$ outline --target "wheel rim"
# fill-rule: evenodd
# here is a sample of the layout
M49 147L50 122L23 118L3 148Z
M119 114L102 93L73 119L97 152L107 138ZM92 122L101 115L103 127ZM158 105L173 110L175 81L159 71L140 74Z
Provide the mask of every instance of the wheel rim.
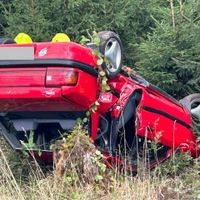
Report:
M200 127L200 99L196 100L195 100L191 102L191 110L190 110L192 117L194 125L196 125L199 129Z
M107 64L107 68L110 72L114 72L118 71L119 67L120 69L121 59L121 47L119 43L115 38L110 38L112 39L109 39L105 47L105 57L109 60L109 64Z

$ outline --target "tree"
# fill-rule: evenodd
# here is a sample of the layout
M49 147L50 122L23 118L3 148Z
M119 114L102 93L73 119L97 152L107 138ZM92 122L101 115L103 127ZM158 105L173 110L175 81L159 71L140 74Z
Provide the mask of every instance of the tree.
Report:
M113 30L119 33L124 47L124 64L134 67L151 82L159 86L177 98L192 92L199 92L200 75L199 64L199 53L200 39L199 31L200 27L199 23L200 19L200 2L197 0L125 0L118 1L114 0L103 0L100 2L97 0L56 0L52 1L44 0L23 0L25 1L13 0L8 1L2 0L1 5L0 17L2 20L3 28L0 29L0 34L4 34L13 37L20 32L25 32L31 35L34 41L50 41L54 34L58 32L64 32L68 34L73 41L79 41L82 35L87 35L87 32L107 30Z
M190 93L200 91L200 57L199 50L200 42L199 34L200 28L199 24L200 16L200 4L198 0L184 1L180 0L175 2L171 0L166 3L166 1L153 1L153 3L149 4L149 9L151 13L151 16L155 22L155 27L148 35L147 39L139 45L137 56L137 61L136 65L141 73L149 80L173 95L180 98Z
M4 36L5 34L5 32L4 31L7 26L7 21L4 14L5 11L9 10L9 6L10 2L7 0L1 0L0 3L0 36Z
M132 65L135 63L135 51L138 43L143 40L146 34L150 29L152 20L146 10L147 9L146 2L139 0L124 0L120 1L112 0L103 0L100 2L97 0L57 0L53 1L43 0L26 0L22 1L16 0L12 0L9 5L11 9L3 12L8 25L5 30L5 32L13 37L19 32L25 32L31 35L35 41L46 41L51 39L56 32L65 32L74 40L79 42L81 35L87 35L87 31L92 31L113 30L119 33L124 45L124 59L127 64Z

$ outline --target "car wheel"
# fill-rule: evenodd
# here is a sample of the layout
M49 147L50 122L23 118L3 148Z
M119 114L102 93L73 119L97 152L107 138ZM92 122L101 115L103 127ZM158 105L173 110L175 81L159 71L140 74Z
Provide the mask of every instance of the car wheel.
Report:
M98 35L100 39L100 43L99 48L100 52L105 56L105 58L109 61L107 62L104 61L103 65L102 65L105 70L107 74L108 78L113 78L121 71L122 65L122 44L118 34L115 33L111 31L101 31L103 32L99 32Z
M180 100L180 103L188 109L192 117L193 124L194 124L196 128L200 129L200 93L195 93L190 95L189 95Z
M0 38L0 44L10 44L15 43L14 40L13 40L9 38Z

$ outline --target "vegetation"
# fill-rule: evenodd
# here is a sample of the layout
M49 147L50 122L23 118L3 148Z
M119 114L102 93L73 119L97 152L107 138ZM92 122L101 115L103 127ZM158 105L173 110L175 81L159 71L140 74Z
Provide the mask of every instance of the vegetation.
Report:
M102 0L101 3L96 0L70 0L66 1L60 0L51 1L43 0L25 0L23 1L15 0L6 1L0 0L0 17L1 21L0 32L1 36L8 36L13 37L19 32L27 32L36 41L46 41L51 39L56 32L66 32L75 41L80 41L81 35L87 35L87 31L115 30L120 36L124 46L124 64L137 69L148 80L164 89L175 97L180 98L192 92L199 92L200 76L200 61L199 52L200 40L199 35L200 23L200 2L196 0L147 0L143 1L139 0L124 0L116 2L115 0Z
M0 0L0 37L13 37L20 32L26 32L36 41L46 41L51 39L56 32L65 32L75 41L80 41L82 35L87 35L87 32L107 30L114 30L120 35L124 48L124 64L138 70L146 79L162 88L177 98L181 98L186 95L193 92L200 92L200 23L200 0L123 0L119 1L111 0L104 0L100 2L96 0L56 0L52 1L42 0ZM200 179L199 175L200 165L200 159L193 160L188 154L176 156L151 171L139 168L137 176L133 176L126 172L120 175L117 169L105 170L101 155L95 151L91 143L85 147L92 149L91 161L94 165L92 176L84 176L80 170L82 166L77 159L78 153L69 145L63 155L76 155L68 160L68 171L55 165L55 170L47 167L43 168L33 159L13 152L0 137L0 185L1 199L20 199L50 199L130 199L200 199ZM89 141L79 130L75 130L80 137L77 141ZM72 134L69 138L61 142L59 147L64 147L67 140L71 141L76 134ZM78 152L84 153L84 147L80 146ZM63 150L55 147L55 151Z
M7 200L14 199L19 200L28 199L32 200L41 199L53 200L76 199L118 199L122 200L133 199L138 200L145 199L149 200L172 199L200 199L200 177L199 173L200 167L200 159L193 160L188 154L175 156L161 165L159 165L151 171L141 166L138 170L137 174L133 175L128 172L120 173L116 166L110 169L106 169L100 153L96 151L85 132L77 126L72 133L56 143L53 148L55 152L55 164L54 169L45 167L38 164L34 158L30 159L27 155L21 155L11 150L1 137L0 148L0 184L1 200Z
M176 1L160 1L154 0L149 4L149 8L151 11L151 17L155 23L155 27L153 27L151 32L147 34L147 39L139 44L138 51L137 50L139 70L144 76L178 98L182 97L187 94L200 91L200 79L199 52L200 38L197 36L200 29L199 19L199 14L200 2L195 0L187 1L180 0Z

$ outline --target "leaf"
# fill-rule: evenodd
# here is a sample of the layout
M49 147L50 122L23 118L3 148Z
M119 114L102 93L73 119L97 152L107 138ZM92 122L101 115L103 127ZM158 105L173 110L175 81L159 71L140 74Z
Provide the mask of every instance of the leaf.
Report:
M96 181L100 181L104 179L103 178L101 175L96 175L95 178Z
M95 105L98 106L100 105L98 101L95 101Z
M107 81L106 80L102 80L102 86L106 86L107 85Z
M91 109L92 112L95 113L97 109L97 105L96 107L95 103Z
M86 113L87 118L88 117L90 116L90 112L88 110Z
M103 59L104 58L100 57L99 58L97 61L97 65L102 65L103 63Z
M93 55L97 56L98 57L102 57L102 55L97 49L93 49L92 51Z
M102 80L102 86L108 85L107 84L107 80L109 80L105 77L103 77Z
M100 167L101 171L104 172L106 171L106 165L102 163Z
M106 65L110 65L110 62L109 58L105 57L104 56L104 61Z
M111 89L109 85L106 85L105 89L107 90L105 91L110 91Z
M95 37L94 37L93 41L96 46L99 46L101 41L100 42L100 38L97 36Z
M82 123L82 119L81 118L77 118L76 120L76 124L81 124Z
M96 149L95 154L98 156L102 155L100 151L98 149L97 151Z
M105 71L101 71L100 70L99 75L103 77L104 76L106 75Z
M82 121L84 122L82 123L84 123L88 122L88 118L85 117Z
M81 36L80 44L83 45L84 45L88 42L90 42L90 39L86 38L85 36Z

